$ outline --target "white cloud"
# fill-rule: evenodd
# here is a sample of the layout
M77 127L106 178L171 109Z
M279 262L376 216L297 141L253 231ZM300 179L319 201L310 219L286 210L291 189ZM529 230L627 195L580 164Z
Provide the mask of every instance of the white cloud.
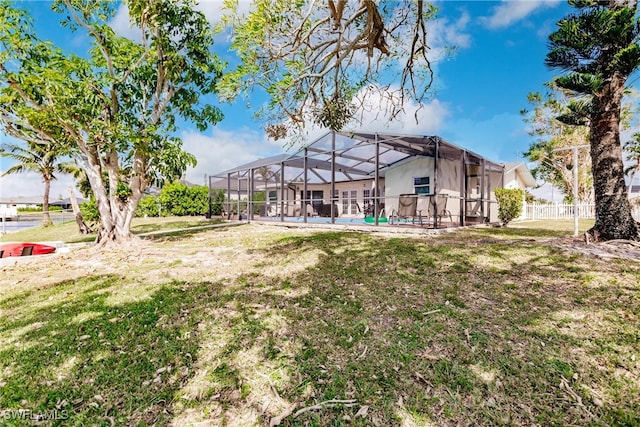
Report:
M186 173L187 180L198 185L204 184L204 174L210 175L224 171L259 158L266 157L284 152L281 142L268 141L260 132L248 129L242 129L230 131L215 126L209 135L205 135L196 131L190 130L182 132L183 148L196 156L198 163L195 168L189 168Z
M431 48L430 55L432 61L437 61L445 57L449 48L455 48L462 49L470 47L471 43L471 35L467 33L470 16L468 12L463 10L459 18L453 22L446 18L435 19L429 23L429 43Z
M560 0L546 0L542 1L524 0L502 0L501 3L493 8L493 12L491 16L479 18L484 25L491 29L498 29L507 27L523 19L538 9L553 7L560 3Z
M44 193L44 186L41 176L33 172L23 172L25 173L13 174L4 176L0 176L0 198L9 198L21 196L26 197L36 196L42 197ZM73 178L69 175L60 175L57 180L52 182L50 192L50 202L69 197L67 188L71 186L75 188L75 184ZM79 191L75 194L79 196ZM0 171L0 175L4 172Z
M141 36L139 28L135 28L132 23L130 17L127 5L125 3L121 3L118 8L116 13L109 25L117 34L121 36L126 37L137 42L141 42Z
M351 121L344 126L344 130L362 130L378 132L405 134L437 134L443 129L445 121L450 113L447 104L443 103L436 99L426 102L420 105L410 100L405 100L404 109L393 120L389 120L389 112L392 108L391 96L397 103L397 98L393 93L376 87L364 89L356 96L362 104L359 110ZM304 143L312 142L327 134L330 130L316 126L309 117L302 138ZM292 139L284 144L291 144L300 145L299 139ZM392 86L391 91L399 89Z
M540 187L528 190L531 194L538 198L553 202L561 203L564 198L564 194L562 191L548 183L543 183Z
M220 22L222 15L222 8L223 4L222 0L202 0L197 4L196 9L201 11L212 25L213 26ZM238 0L237 15L242 16L248 14L252 7L252 2L248 0Z
M405 100L404 111L399 114L391 121L384 115L393 107L389 92L374 90L368 93L361 112L357 117L359 122L353 121L346 128L412 134L438 133L443 127L445 119L450 114L446 104L441 103L437 98L420 105L410 100Z

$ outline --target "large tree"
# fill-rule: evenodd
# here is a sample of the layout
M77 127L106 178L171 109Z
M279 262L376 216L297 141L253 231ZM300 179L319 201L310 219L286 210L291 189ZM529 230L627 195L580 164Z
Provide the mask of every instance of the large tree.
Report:
M88 2L80 0L56 0L53 9L61 13L63 27L80 32L91 41L89 50L81 56L72 54L39 39L26 13L7 0L0 3L0 107L9 120L49 135L56 143L68 147L86 172L100 215L98 243L125 242L131 239L130 225L137 205L149 183L156 179L172 180L179 177L188 165L195 165L195 157L183 151L181 141L174 136L178 119L191 120L201 130L223 118L220 111L206 102L206 95L214 93L223 65L211 49L213 37L209 24L202 13L195 11L191 0L130 0L126 2L133 25L140 33L139 42L117 35L108 24L118 5L111 2Z
M575 99L570 106L570 113L563 117L563 121L575 124L588 124L590 129L590 149L594 182L596 213L595 224L587 233L594 240L627 239L640 240L640 225L633 219L625 188L625 177L620 136L622 101L628 79L640 64L640 27L637 15L637 0L569 0L570 5L576 8L575 12L559 22L557 31L550 35L549 50L546 59L547 66L565 71L565 75L556 78L556 85L574 93Z
M431 86L433 76L428 52L430 48L427 42L427 22L435 16L435 8L422 0L362 0L356 1L336 0L320 1L254 0L252 9L246 13L239 9L237 0L225 0L227 14L221 23L224 28L231 28L232 44L241 61L238 67L224 76L220 86L222 95L227 98L233 98L258 86L265 90L271 100L259 113L266 123L267 134L276 139L299 134L309 122L338 131L361 111L367 96L373 93L384 96L388 116L393 117L402 111L405 98L409 97L418 102L422 101Z
M528 101L534 109L521 111L524 120L529 126L529 134L535 139L524 154L530 161L538 163L532 171L535 177L550 183L559 188L564 194L567 201L572 201L574 184L573 169L574 156L570 148L588 144L588 126L566 124L556 118L567 113L568 99L552 84L547 84L548 90L544 95L538 92L528 94ZM593 202L593 181L591 171L591 160L587 149L579 149L578 154L578 198L580 202Z

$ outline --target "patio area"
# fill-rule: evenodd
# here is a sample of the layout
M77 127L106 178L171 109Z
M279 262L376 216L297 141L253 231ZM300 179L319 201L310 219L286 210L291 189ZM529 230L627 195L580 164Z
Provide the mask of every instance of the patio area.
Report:
M371 133L362 132L331 132L291 154L283 154L258 160L209 176L209 189L224 189L226 196L223 213L226 219L234 218L250 221L277 221L289 223L319 223L430 228L445 228L497 222L497 205L493 191L506 185L525 186L535 182L526 168L510 168L450 143L437 136L425 136ZM505 177L507 170L515 176Z

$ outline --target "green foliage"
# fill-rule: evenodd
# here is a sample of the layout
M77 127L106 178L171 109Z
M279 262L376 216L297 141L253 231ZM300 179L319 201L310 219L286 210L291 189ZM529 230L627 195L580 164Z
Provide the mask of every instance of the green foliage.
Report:
M83 203L79 206L83 218L85 222L92 224L96 224L100 219L100 215L96 205L95 199L91 199Z
M135 217L156 217L160 216L160 208L159 203L156 196L148 195L141 199L136 210Z
M525 195L524 191L521 189L496 189L495 194L499 207L498 216L503 226L509 225L508 223L517 218L522 214L523 208L523 202Z
M222 215L225 199L226 201L225 191L221 189L211 189L211 211L212 215Z
M160 206L161 215L166 216L172 215L175 216L189 216L204 215L208 213L208 203L209 201L208 188L204 186L194 186L190 187L180 182L174 182L163 187L161 192L157 199Z
M163 187L158 196L149 195L142 198L136 211L136 217L182 216L197 216L209 214L209 197L207 187L201 186L197 186L189 187L182 183L178 182L174 182ZM223 204L225 200L225 194L223 190L212 190L211 199L211 211L212 215L221 215L223 208Z
M524 190L525 192L525 202L528 203L548 203L548 201L547 200L543 198L539 198L535 196L530 192L528 190Z
M220 110L209 103L225 64L212 52L213 34L208 21L191 0L177 1L165 0L155 1L131 0L125 3L134 28L140 30L139 42L117 35L109 25L118 7L117 3L56 0L51 7L63 16L62 27L89 39L90 49L77 56L40 39L27 11L6 0L0 0L0 107L3 111L2 124L11 129L29 129L29 135L45 135L58 146L68 151L84 168L96 201L107 218L101 218L100 239L125 242L130 235L127 213L134 209L151 181L172 181L182 175L187 166L195 166L196 157L183 151L181 139L174 137L179 119L191 120L201 131L223 119Z
M254 206L253 210L255 214L259 214L260 210L260 207L265 205L266 197L266 192L258 192L253 194Z
M19 212L42 212L43 210L42 206L37 206L39 207L23 207L17 208L18 213ZM51 206L50 204L49 208L49 212L56 211L58 212L63 210L61 206Z
M589 121L596 111L596 106L591 104L592 98L602 95L610 83L612 76L625 79L640 65L640 47L638 43L640 36L640 29L636 15L637 5L633 2L618 2L614 5L608 2L572 1L571 5L578 9L578 13L570 15L559 22L557 31L551 34L549 38L550 49L545 62L549 67L567 71L565 75L556 78L555 82L559 87L583 97L575 101L570 113L565 116L566 120L573 123Z
M572 170L573 166L573 155L571 150L556 151L558 149L589 144L589 128L581 124L568 124L557 117L571 115L572 102L567 98L567 92L560 89L553 82L546 84L548 91L543 95L539 93L530 93L528 98L533 110L521 110L522 119L529 126L529 135L535 138L524 155L529 161L536 162L536 166L532 170L534 177L552 184L559 189L566 195L572 195L574 183ZM579 150L578 192L580 200L585 201L593 200L593 178L591 172L591 160L588 149Z
M557 30L549 36L549 51L546 57L546 64L565 73L554 81L561 88L566 89L573 99L568 113L559 118L568 123L588 123L590 127L590 149L596 206L596 221L593 229L588 232L595 240L625 239L640 240L640 228L632 215L630 205L625 192L625 177L620 138L620 125L625 115L621 109L629 78L640 65L640 19L637 0L606 1L571 0L569 4L577 10L559 22Z
M631 191L637 176L640 171L640 133L635 133L632 138L624 143L624 149L628 160L632 161L633 163L625 169L625 174L629 175L629 183L627 191L628 195L631 195Z

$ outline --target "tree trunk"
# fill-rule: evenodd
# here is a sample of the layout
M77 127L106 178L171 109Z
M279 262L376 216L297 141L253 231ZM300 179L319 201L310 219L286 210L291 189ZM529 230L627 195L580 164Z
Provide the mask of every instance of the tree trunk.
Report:
M624 178L624 170L619 129L622 96L625 79L615 74L612 78L607 81L603 90L594 100L595 111L592 117L590 142L595 193L596 218L595 225L587 233L593 241L619 239L640 240L639 224L632 217L630 204L627 197Z
M125 222L127 208L125 203L120 201L117 195L117 170L118 166L117 162L112 159L112 164L105 164L106 168L112 169L109 174L110 186L108 190L102 176L103 167L100 161L99 153L94 151L90 153L88 160L88 167L85 168L93 193L96 199L96 203L100 218L99 227L95 241L98 246L108 246L112 244L125 244L134 238Z
M103 165L99 161L97 153L93 158L93 167L86 171L95 196L98 210L100 215L100 225L96 240L97 245L104 246L125 244L137 238L130 230L135 211L147 185L147 181L143 178L143 174L136 169L138 164L143 164L137 156L134 160L134 169L137 173L131 179L129 185L131 192L125 200L121 200L117 193L118 189L119 167L117 153L113 152L109 155ZM102 166L107 172L109 182L108 190L103 181Z
M44 187L43 210L43 220L42 222L43 226L47 227L52 225L52 222L49 211L49 197L51 182L51 180L45 177L44 182Z
M88 234L90 231L90 229L84 221L76 198L74 190L72 187L68 187L68 191L70 196L70 200L72 207L76 223L77 223L79 230L80 234Z

